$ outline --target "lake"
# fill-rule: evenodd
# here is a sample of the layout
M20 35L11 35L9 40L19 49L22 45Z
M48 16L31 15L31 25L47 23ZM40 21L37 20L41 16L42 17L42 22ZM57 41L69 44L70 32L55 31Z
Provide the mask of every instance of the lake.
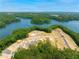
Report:
M59 22L55 20L51 20L50 24L39 25L31 24L31 19L26 19L20 18L21 21L19 22L12 23L8 25L4 28L1 28L0 31L0 38L3 38L11 34L14 30L26 27L36 26L40 26L47 27L53 25L57 25L55 24L59 25L62 25L74 31L75 32L79 33L79 21L73 21L63 22Z

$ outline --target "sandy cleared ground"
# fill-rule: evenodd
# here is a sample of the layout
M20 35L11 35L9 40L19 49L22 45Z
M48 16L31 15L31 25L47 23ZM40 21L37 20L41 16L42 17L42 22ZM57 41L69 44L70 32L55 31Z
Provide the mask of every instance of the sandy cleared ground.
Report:
M73 50L75 50L75 49L79 51L78 47L71 37L62 31L62 30L58 28L54 30L53 29L51 33L47 33L42 31L38 31L36 30L29 33L29 37L24 39L25 40L19 40L13 44L9 46L9 47L4 50L3 51L1 57L0 55L0 59L11 59L11 58L18 49L18 48L22 47L23 48L29 49L27 48L31 45L37 44L41 39L41 41L48 40L50 41L52 45L62 50L65 48L69 48Z

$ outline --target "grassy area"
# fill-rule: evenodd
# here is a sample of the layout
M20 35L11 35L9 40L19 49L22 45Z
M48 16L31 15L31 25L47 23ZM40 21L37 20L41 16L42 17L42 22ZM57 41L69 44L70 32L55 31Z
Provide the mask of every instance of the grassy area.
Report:
M25 50L27 49L23 49L21 48L15 53L14 57L11 58L13 59L78 59L79 57L79 52L78 51L74 51L70 49L65 49L62 51L63 50L58 50L57 48L52 46L49 41L45 42L42 42L38 43L38 46L33 46L33 45L28 48L30 49Z
M51 30L54 30L56 28L60 28L65 32L71 36L78 46L79 46L79 34L72 31L67 28L63 27L64 26L55 25L53 26L49 26L51 27L46 28L35 26L28 28L19 29L14 31L13 32L12 34L1 40L0 41L0 52L15 42L20 39L22 39L28 37L28 33L34 30L38 30L47 32L51 32Z

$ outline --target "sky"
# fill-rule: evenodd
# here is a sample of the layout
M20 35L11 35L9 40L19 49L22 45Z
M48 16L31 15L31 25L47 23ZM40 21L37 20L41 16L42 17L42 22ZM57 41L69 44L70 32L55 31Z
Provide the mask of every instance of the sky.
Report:
M54 12L60 12L58 11L63 12L79 12L79 0L0 0L0 12L49 12L54 11L52 12L56 11Z

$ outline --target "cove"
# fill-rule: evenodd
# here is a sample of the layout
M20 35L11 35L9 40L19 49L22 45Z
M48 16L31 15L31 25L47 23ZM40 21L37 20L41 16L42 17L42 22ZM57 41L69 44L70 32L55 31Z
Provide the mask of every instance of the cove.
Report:
M12 23L3 28L0 29L0 39L5 37L11 34L14 30L22 28L34 26L38 26L47 27L53 25L62 25L77 33L79 33L79 21L74 21L76 20L72 21L64 22L60 22L55 20L51 20L50 24L46 24L40 25L31 24L31 19L26 19L20 18L21 21L19 22Z

